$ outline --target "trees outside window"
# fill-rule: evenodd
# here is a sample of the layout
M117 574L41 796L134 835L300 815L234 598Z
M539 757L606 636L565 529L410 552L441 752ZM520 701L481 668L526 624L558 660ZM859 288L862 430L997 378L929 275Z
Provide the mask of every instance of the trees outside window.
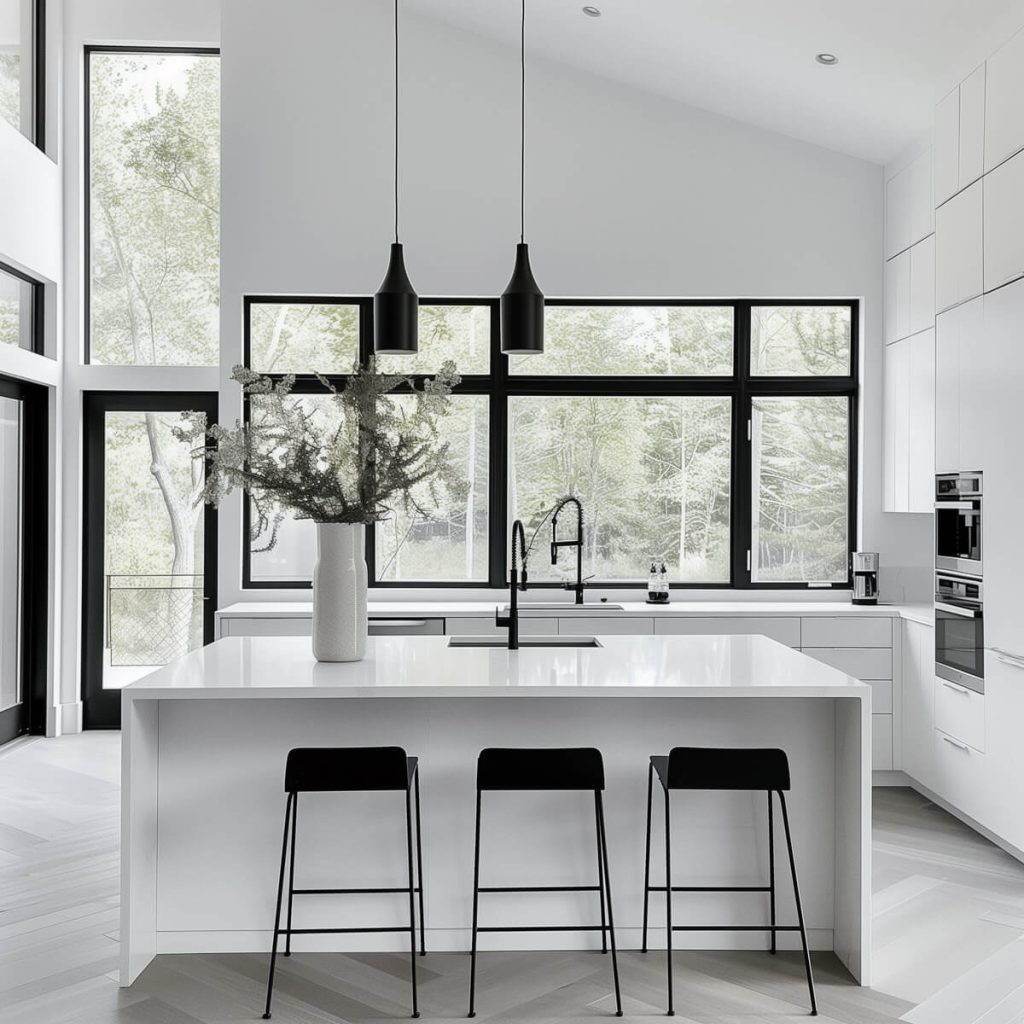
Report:
M856 303L818 303L573 300L548 302L544 354L507 358L500 353L496 300L424 299L421 307L419 353L378 359L378 369L420 375L434 373L445 358L454 359L462 377L445 424L456 484L423 499L424 512L398 515L368 531L367 559L377 585L504 585L509 523L522 517L529 535L544 528L545 515L561 497L572 492L584 502L585 573L612 585L643 580L652 559L665 562L676 585L773 587L847 583L847 559L854 534L852 473L856 380ZM246 301L247 350L252 367L263 372L299 374L296 393L312 404L323 390L314 371L343 382L346 362L371 358L372 304L368 298L249 297ZM314 555L311 528L285 520L272 551L257 532L246 555L245 586L307 586ZM532 581L555 584L564 570L550 565L544 532L529 564Z

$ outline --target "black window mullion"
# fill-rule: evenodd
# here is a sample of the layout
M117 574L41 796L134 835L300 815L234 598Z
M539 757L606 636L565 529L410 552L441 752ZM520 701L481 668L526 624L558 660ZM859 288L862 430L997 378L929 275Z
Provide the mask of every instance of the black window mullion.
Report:
M508 435L508 390L509 386L508 357L501 352L499 301L493 300L491 304L490 335L491 396L489 414L489 467L488 544L489 554L488 585L493 588L501 588L507 585L508 492L507 488L508 464L508 448L511 440Z
M751 305L742 302L735 305L734 336L734 367L737 383L733 412L731 548L731 580L734 587L741 589L750 586L750 570L746 556L751 549L752 533L751 502L751 448L748 435L748 425L750 421L750 398L748 389L751 333L750 327Z

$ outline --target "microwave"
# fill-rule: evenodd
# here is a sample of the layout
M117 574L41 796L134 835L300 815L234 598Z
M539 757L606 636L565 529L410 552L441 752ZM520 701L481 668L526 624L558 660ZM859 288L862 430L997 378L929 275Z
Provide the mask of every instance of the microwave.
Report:
M982 557L982 520L983 478L981 472L971 473L945 474L936 476L935 518L935 568L937 572L948 572L977 577L983 576Z
M935 579L935 672L938 677L980 693L984 693L984 629L982 584L980 580L937 573Z

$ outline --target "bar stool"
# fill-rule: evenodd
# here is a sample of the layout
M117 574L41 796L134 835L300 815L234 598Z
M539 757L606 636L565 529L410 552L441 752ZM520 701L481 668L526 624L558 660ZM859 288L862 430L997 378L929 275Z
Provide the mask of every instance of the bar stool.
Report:
M667 937L668 1016L674 1015L672 979L672 931L766 931L771 933L771 954L776 953L776 933L780 931L800 931L812 1016L817 1015L814 985L795 864L785 794L790 788L790 775L787 754L781 749L746 749L676 747L667 756L651 755L649 764L642 951L647 952L649 892L666 892ZM747 790L768 792L769 886L676 886L671 884L670 794L671 790ZM770 896L770 925L740 926L672 925L672 896L673 892L768 892ZM785 926L776 924L773 795L777 792L781 807L799 925ZM666 886L650 886L651 830L654 774L663 788L665 800L665 838Z
M475 993L477 938L479 932L588 931L600 931L602 936L602 953L607 953L610 942L616 1003L616 1016L622 1016L602 794L605 786L603 759L599 750L592 748L535 748L517 749L487 748L478 756L476 810L469 1017L475 1017ZM557 791L561 790L582 791L590 790L594 792L598 871L598 884L590 886L480 886L481 797L484 791ZM598 892L601 912L601 925L580 926L478 926L479 893L514 893L516 892Z
M291 935L360 933L409 932L412 997L412 1018L418 1018L416 966L416 915L414 895L418 894L419 910L420 956L425 955L425 943L418 759L410 756L400 747L345 747L339 748L295 748L288 752L285 774L286 807L273 940L269 970L266 1006L263 1019L271 1019L271 1003L279 936L286 935L285 957L290 956ZM359 791L405 791L408 885L395 888L295 888L294 883L297 810L299 793L320 792L354 792ZM408 927L292 928L293 895L330 895L358 893L408 893L410 919ZM286 928L280 928L286 861L289 865L287 919ZM414 794L415 798L415 853L418 884L414 885L412 823Z

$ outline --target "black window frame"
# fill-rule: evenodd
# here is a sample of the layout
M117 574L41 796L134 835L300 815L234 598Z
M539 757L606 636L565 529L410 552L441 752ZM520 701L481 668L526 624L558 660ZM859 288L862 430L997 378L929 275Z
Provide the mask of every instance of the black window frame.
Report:
M0 272L23 281L31 287L31 319L30 323L31 345L30 349L22 349L18 346L21 351L27 351L40 355L45 355L44 321L45 315L45 287L43 283L30 275L10 265L0 261Z
M46 0L33 0L30 47L32 54L32 73L27 83L32 91L30 122L27 132L17 129L38 149L45 152L46 146Z
M718 582L672 581L672 590L772 590L850 589L852 582L849 557L857 542L859 368L860 364L859 299L725 299L547 298L547 307L731 307L733 311L733 369L730 375L673 376L659 375L533 375L509 373L509 358L501 353L499 299L474 297L420 297L420 305L484 306L490 309L490 374L464 376L455 393L488 396L489 407L488 526L488 580L381 581L376 578L376 549L373 525L366 529L366 557L370 587L385 589L493 589L507 587L508 515L508 399L519 395L552 396L725 397L731 401L732 451L730 474L730 580ZM751 446L748 431L754 398L799 397L847 397L848 413L847 575L844 581L757 581L753 580ZM850 372L842 376L810 376L752 375L750 371L752 309L766 307L842 307L851 310ZM243 296L243 363L251 367L251 308L258 304L349 304L360 308L358 359L364 365L373 352L372 298L367 296L332 296L247 294ZM251 521L249 500L242 500L242 589L249 591L311 589L309 581L252 579L249 536ZM315 374L295 374L295 395L325 393ZM596 580L593 585L605 589L637 589L637 580ZM348 374L324 374L335 386L342 386ZM537 582L536 589L559 589L558 582ZM417 384L431 374L409 374ZM286 373L267 373L272 379L281 379ZM247 402L242 415L248 419Z
M86 44L84 50L82 92L83 102L82 136L83 140L83 192L82 196L83 222L83 346L82 360L85 365L91 364L92 321L91 296L91 225L91 116L90 63L93 54L173 54L221 56L220 47L137 45L122 45ZM113 366L138 365L134 364L99 364Z

